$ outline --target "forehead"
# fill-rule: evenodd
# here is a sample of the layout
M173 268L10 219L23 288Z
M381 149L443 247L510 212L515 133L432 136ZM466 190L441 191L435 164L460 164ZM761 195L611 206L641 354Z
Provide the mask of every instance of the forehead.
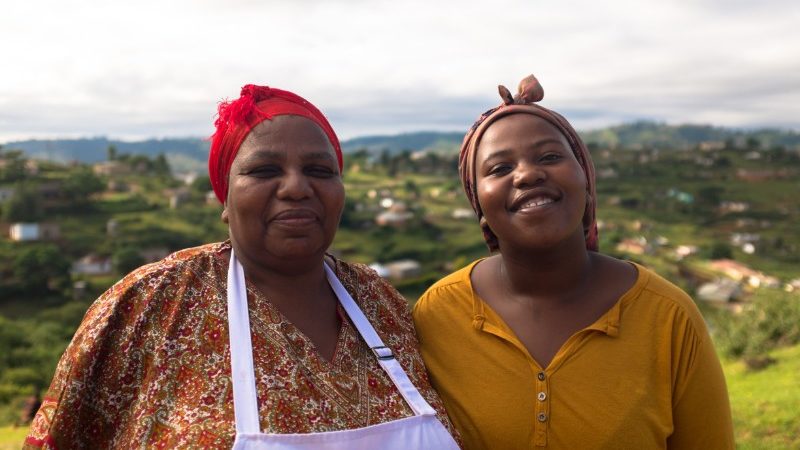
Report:
M315 122L302 116L288 115L282 115L269 120L264 120L253 128L242 143L235 160L257 151L268 151L272 153L301 154L325 152L335 156L335 151L326 134Z
M481 137L478 148L478 154L485 153L486 149L495 150L501 147L505 149L521 146L533 145L546 141L558 141L568 149L570 148L568 141L561 131L548 121L533 114L521 113L515 113L498 119L489 125Z

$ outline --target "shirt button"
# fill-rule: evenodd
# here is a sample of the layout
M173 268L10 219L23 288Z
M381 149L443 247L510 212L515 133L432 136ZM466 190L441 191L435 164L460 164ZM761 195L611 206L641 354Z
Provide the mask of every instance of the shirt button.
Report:
M539 392L537 397L539 401L545 401L547 397L546 393L544 392Z
M544 381L545 379L545 374L544 372L540 372L537 374L537 378L541 381Z
M539 413L537 417L537 418L539 422L545 422L547 419L547 415L543 413Z

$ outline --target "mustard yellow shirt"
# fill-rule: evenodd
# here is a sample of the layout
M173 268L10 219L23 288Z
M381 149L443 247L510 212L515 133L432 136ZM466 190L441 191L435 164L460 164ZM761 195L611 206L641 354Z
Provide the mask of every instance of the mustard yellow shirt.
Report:
M645 267L636 265L639 274L634 286L592 325L575 333L563 345L547 368L541 368L506 324L471 288L470 274L477 261L435 283L416 303L413 313L423 356L433 383L443 399L451 419L463 438L465 448L506 450L542 448L563 449L734 449L731 414L724 377L703 319L689 295Z

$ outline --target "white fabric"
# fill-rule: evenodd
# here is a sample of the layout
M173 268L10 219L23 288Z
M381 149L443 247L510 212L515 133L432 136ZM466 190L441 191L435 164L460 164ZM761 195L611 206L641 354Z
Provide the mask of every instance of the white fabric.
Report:
M356 429L330 432L298 434L283 434L261 433L260 429L253 363L246 290L242 268L232 249L228 275L228 304L234 408L236 433L233 449L318 450L356 450L367 449L400 450L418 449L423 450L459 450L458 445L437 418L434 410L415 388L398 362L391 354L357 305L328 266L324 266L328 280L344 309L359 332L415 414L410 417Z

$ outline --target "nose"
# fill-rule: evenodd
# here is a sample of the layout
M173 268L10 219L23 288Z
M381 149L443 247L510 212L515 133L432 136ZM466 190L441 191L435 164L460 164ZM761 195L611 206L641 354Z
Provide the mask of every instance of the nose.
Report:
M519 188L538 184L544 181L547 177L546 173L543 168L536 164L526 162L518 164L514 172L513 182L515 187Z
M283 176L277 191L276 194L278 198L285 200L301 200L307 198L312 195L312 190L307 176L300 171L289 171Z

